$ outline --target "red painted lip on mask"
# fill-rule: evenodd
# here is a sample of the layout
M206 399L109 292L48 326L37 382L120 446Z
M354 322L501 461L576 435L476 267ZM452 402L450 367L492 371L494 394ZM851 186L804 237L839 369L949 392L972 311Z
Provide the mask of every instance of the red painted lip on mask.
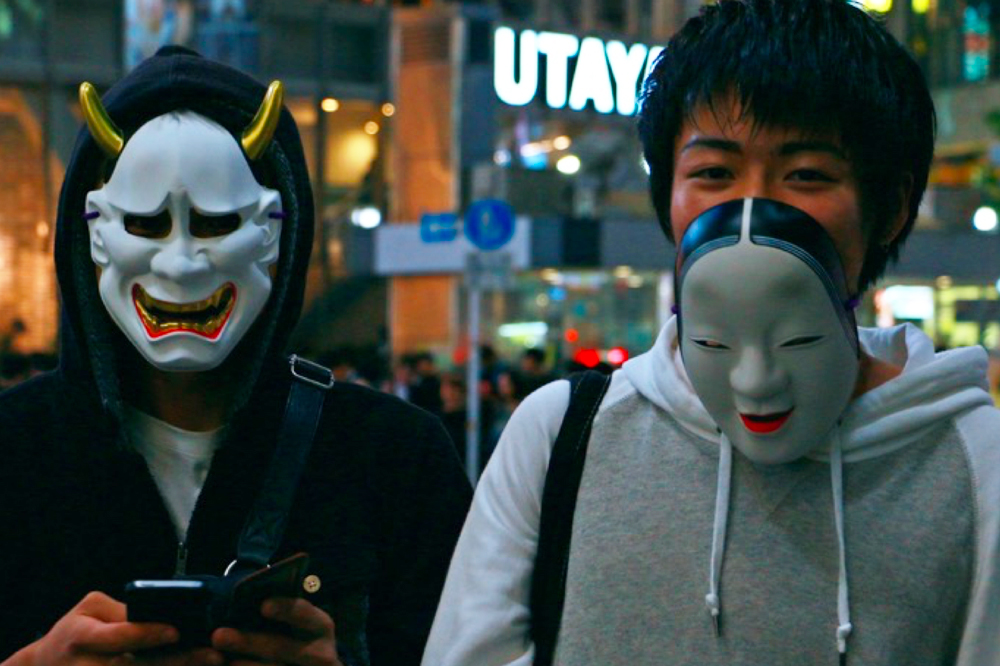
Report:
M783 427L790 417L795 408L786 411L777 413L759 415L755 414L746 414L740 413L740 417L745 427L751 432L755 434L768 434L773 433Z
M237 296L236 286L231 282L227 282L203 303L191 304L196 306L201 305L205 307L191 311L197 316L199 309L207 310L212 299L228 299L222 313L205 321L181 322L183 321L154 322L152 316L145 312L139 301L144 298L153 303L163 303L147 296L139 283L134 284L132 291L133 302L142 325L151 339L158 339L176 333L184 332L196 335L213 341L218 339L229 320L235 307Z

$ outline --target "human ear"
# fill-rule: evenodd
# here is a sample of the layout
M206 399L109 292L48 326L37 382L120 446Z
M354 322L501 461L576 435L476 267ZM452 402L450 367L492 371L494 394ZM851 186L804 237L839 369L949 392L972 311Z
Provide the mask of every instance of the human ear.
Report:
M886 229L883 235L879 240L879 244L885 248L890 247L905 227L910 213L910 204L913 193L913 175L907 172L902 179L899 188L899 203L897 213L891 224Z

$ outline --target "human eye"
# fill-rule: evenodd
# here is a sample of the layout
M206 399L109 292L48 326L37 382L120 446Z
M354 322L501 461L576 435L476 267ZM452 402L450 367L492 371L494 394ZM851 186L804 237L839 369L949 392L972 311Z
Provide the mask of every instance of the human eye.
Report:
M731 179L733 176L732 171L726 167L720 166L710 166L693 169L689 174L690 178L709 181L718 181Z
M243 219L238 213L210 214L202 213L192 208L189 216L190 234L197 238L212 238L227 235L238 229Z
M152 215L142 215L126 213L123 219L123 224L126 232L132 235L144 238L157 239L165 238L169 235L172 223L170 215L167 209Z
M829 183L836 182L837 178L830 173L824 170L815 168L801 168L791 171L787 177L788 181L810 183Z
M704 349L716 351L723 350L728 350L731 348L716 340L708 338L691 338L691 341L696 345Z
M804 335L800 336L796 336L781 343L779 346L783 348L799 348L808 346L823 340L825 336L821 335Z

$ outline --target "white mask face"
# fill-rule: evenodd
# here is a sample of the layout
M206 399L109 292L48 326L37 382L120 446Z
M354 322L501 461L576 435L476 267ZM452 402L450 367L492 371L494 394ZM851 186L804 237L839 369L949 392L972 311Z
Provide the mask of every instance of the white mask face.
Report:
M282 213L280 193L258 185L236 140L219 124L189 111L162 115L144 124L125 145L111 179L103 188L88 193L87 204L92 258L100 270L99 291L108 313L143 357L160 370L205 371L219 366L247 332L267 302L271 288L269 267L277 261Z
M831 296L818 274L800 258L787 251L750 242L745 230L737 244L712 250L694 260L684 276L681 292L681 353L693 387L712 418L737 449L753 462L769 464L791 462L824 445L852 396L858 371L858 355Z

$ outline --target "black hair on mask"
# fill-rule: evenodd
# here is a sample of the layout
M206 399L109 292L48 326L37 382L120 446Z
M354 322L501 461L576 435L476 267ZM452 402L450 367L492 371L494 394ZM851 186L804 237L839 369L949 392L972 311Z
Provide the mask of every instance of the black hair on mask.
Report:
M671 241L670 203L675 143L683 122L704 104L723 118L733 100L756 127L785 127L840 139L860 185L862 215L868 247L859 284L861 290L873 283L898 256L899 249L914 224L920 199L926 186L935 135L935 116L929 90L916 62L876 19L845 0L720 0L689 20L668 44L643 85L637 127L649 169L651 196L661 227ZM905 225L893 239L894 221L902 209L906 212Z

